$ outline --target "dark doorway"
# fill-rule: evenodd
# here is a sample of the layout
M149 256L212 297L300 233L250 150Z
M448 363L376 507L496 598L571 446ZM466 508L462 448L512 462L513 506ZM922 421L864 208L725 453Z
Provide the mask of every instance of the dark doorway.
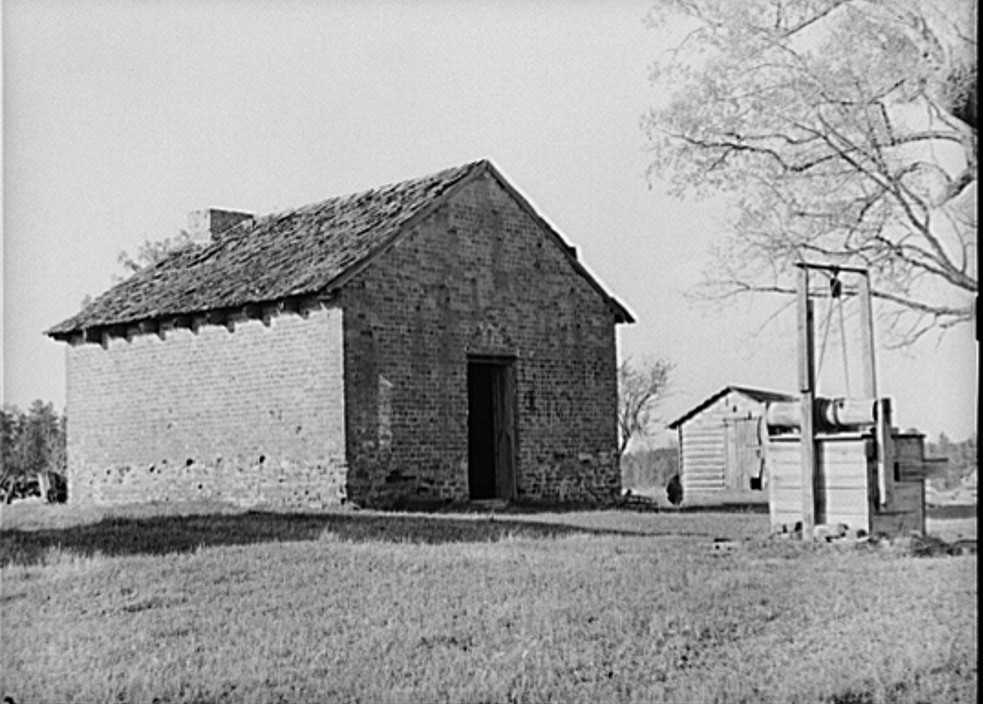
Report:
M468 362L468 469L469 491L471 500L512 499L515 494L514 467L515 427L515 386L513 360L498 358L470 358Z

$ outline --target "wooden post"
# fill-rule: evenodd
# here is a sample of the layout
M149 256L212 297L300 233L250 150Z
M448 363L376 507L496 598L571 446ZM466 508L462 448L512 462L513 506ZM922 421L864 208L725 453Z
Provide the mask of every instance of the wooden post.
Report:
M889 399L881 399L877 397L875 355L872 308L869 274L865 271L860 278L859 286L863 376L862 391L864 397L874 399L876 412L875 438L876 452L877 509L889 509L893 504L893 449L891 423L891 409Z
M798 377L801 402L801 429L800 444L802 492L802 539L812 541L815 525L815 493L816 455L813 413L814 413L814 355L813 332L813 303L809 300L808 269L801 265L798 270L797 300L798 318Z
M861 397L867 399L877 399L875 358L873 324L869 274L865 270L860 277L859 293L862 357L862 382Z
M893 504L893 472L894 468L893 445L891 430L891 407L889 398L877 399L876 439L877 447L876 465L877 469L878 503L880 509L890 509Z

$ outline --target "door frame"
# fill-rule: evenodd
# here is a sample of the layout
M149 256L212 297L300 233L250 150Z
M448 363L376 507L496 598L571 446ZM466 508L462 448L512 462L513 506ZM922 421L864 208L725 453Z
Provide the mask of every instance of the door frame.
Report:
M493 443L494 452L493 463L495 475L495 499L514 500L517 495L516 468L517 446L517 429L518 395L516 389L516 357L512 355L488 355L468 354L467 359L468 374L472 366L492 367ZM471 440L469 428L468 438L469 452ZM470 408L471 399L468 391L468 404Z

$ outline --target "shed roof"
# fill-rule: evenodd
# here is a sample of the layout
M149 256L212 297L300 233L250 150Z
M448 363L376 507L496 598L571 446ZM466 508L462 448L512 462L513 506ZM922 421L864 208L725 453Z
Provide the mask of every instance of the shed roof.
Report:
M731 391L737 392L745 395L758 402L763 403L773 401L794 401L796 397L785 393L751 387L735 385L728 385L695 406L667 426L671 429L675 429L685 422L711 405Z
M634 322L628 310L606 292L576 258L566 242L505 179L488 160L480 160L417 178L259 218L248 219L223 233L217 242L182 249L109 289L76 315L50 328L45 334L62 340L77 332L305 296L337 289L391 246L403 234L445 202L464 185L487 173L496 180L561 248L575 270L608 302L618 322Z

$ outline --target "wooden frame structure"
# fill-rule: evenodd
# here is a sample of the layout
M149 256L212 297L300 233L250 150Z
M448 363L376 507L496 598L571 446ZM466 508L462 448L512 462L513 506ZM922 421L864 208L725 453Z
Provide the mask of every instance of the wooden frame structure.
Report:
M799 533L808 541L820 535L892 535L911 530L924 532L924 437L917 434L901 434L891 428L891 399L878 397L869 275L866 269L805 263L797 264L798 402L769 404L768 415L769 512L773 531ZM861 335L861 390L859 398L825 398L817 396L814 345L814 313L810 285L810 271L824 270L831 280L831 297L842 295L839 273L850 273L860 277L856 292L859 299Z

